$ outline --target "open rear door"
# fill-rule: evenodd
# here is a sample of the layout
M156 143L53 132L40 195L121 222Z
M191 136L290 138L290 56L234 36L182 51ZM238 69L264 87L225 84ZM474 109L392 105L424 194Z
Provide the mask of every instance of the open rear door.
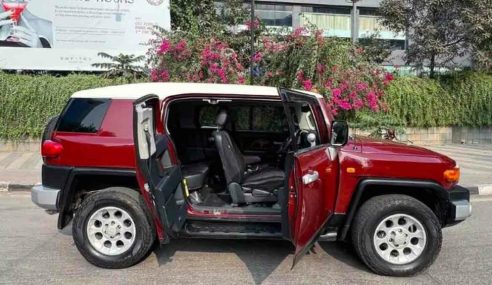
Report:
M186 214L186 204L181 186L183 181L180 165L178 161L172 162L170 151L172 144L168 136L160 131L158 126L162 123L160 118L159 101L157 96L149 95L139 99L134 102L134 139L137 163L137 177L142 193L147 194L152 200L150 204L154 206L154 213L158 215L159 224L162 228L164 232L160 239L164 242L168 241L169 236L173 236L173 233L179 231L184 223Z
M338 159L335 151L331 151L329 144L320 142L316 145L299 150L294 147L292 155L293 167L289 174L288 217L283 219L289 221L290 231L290 237L295 247L295 254L293 262L293 267L316 241L333 213L338 181ZM280 94L284 103L291 130L291 132L296 132L296 127L295 116L291 113L293 104L300 103L305 104L309 104L311 109L319 108L319 101L311 95L283 89L280 89ZM326 127L318 124L317 128ZM296 139L294 134L292 139Z

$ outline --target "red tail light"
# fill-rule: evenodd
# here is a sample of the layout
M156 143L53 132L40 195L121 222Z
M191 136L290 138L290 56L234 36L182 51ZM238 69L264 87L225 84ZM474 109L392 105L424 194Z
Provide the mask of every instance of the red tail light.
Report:
M41 153L43 157L50 158L54 158L58 156L62 153L63 149L63 146L59 143L49 140L45 140L42 144Z

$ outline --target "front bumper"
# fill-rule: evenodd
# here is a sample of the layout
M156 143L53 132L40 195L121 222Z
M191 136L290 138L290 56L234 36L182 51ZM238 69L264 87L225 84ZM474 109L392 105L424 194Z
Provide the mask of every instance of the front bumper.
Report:
M33 203L44 209L52 211L57 211L57 201L60 190L48 187L39 184L32 187L31 192L31 199Z
M448 209L447 218L447 224L452 225L460 222L471 216L472 211L472 207L470 201L470 195L469 190L463 187L456 185L453 189L449 191Z

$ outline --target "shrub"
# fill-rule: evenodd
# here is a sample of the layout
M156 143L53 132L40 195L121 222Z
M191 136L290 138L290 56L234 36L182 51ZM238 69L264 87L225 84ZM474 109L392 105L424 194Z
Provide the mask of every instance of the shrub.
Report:
M63 77L56 77L48 75L37 75L39 76L9 74L0 72L0 138L16 140L16 139L35 138L40 137L47 121L51 117L60 113L67 101L70 95L76 91L115 84L123 83L123 80L114 80L104 79L95 75L71 75Z
M416 77L399 77L387 88L384 102L388 107L388 112L374 113L360 112L351 123L356 127L365 128L384 126L432 127L447 126L468 126L473 127L492 126L492 74L472 72L460 72L440 77L436 80Z
M381 103L385 88L393 78L392 74L387 73L369 60L363 48L355 46L346 40L322 37L321 32L315 29L299 28L287 34L279 33L273 34L261 33L255 52L250 61L241 60L249 57L248 50L244 48L233 49L227 37L212 36L206 39L180 32L161 32L153 42L154 47L150 51L151 81L183 81L245 84L247 70L251 64L254 70L254 83L262 85L315 90L325 96L332 110L339 113L341 117L353 117L355 111L366 109L376 112L386 108Z

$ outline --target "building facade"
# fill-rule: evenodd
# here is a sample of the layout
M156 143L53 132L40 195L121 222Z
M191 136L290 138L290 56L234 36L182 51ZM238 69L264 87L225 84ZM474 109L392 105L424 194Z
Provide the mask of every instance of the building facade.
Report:
M377 38L382 39L389 42L394 50L405 50L406 38L404 33L395 33L387 29L379 23L379 17L376 11L381 0L364 0L356 1L355 5L351 0L280 0L269 1L255 0L255 13L267 26L276 27L285 27L294 28L313 25L324 31L325 36L333 36L351 38L353 32L355 38L359 40L366 38L373 35ZM250 4L248 0L244 2ZM355 6L355 14L353 8Z

